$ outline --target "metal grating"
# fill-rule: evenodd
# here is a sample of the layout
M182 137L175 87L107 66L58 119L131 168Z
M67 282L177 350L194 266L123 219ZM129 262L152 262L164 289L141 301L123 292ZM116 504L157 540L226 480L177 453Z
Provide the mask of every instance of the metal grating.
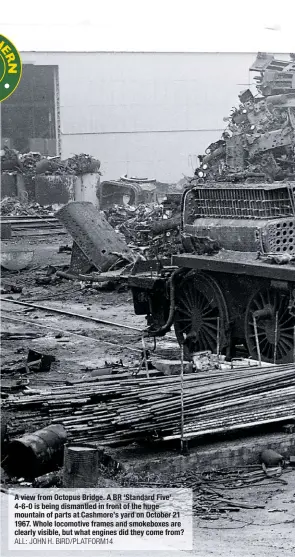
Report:
M264 241L263 241L266 251L267 252L276 253L280 253L284 252L292 254L295 254L295 219L285 219L280 221L268 224L264 233Z
M262 219L286 217L294 215L294 194L290 187L270 188L240 188L226 187L228 188L194 188L193 193L194 199L188 200L191 209L195 218L209 217L212 218L225 218Z

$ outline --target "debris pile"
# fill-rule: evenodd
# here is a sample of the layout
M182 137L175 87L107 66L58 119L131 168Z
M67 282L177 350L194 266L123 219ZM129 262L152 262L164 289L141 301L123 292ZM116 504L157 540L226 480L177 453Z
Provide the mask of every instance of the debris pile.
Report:
M235 469L231 468L227 468L211 471L205 471L201 473L190 471L177 471L177 474L171 472L169 481L159 480L158 475L147 472L143 475L128 474L122 475L120 473L118 479L121 485L127 487L141 488L155 486L159 488L191 488L193 492L193 513L204 520L217 520L221 517L228 517L230 513L235 513L245 509L265 508L265 504L261 501L257 501L257 488L262 485L268 485L270 482L275 483L287 484L287 481L281 477L274 476L270 479L259 465L249 465L242 468ZM247 500L242 492L243 488L255 486L255 496L251 496L251 492L247 491ZM292 469L284 469L284 475L288 474Z
M79 155L75 155L67 159L64 163L67 170L77 175L81 175L89 173L98 173L100 168L100 161L89 155L85 154L81 154Z
M22 165L22 169L23 173L28 174L34 174L36 170L36 166L38 162L42 160L42 155L38 152L30 152L19 156Z
M173 201L168 200L160 204L139 205L138 207L128 206L115 206L104 211L106 217L108 221L115 229L119 233L123 235L129 247L135 248L145 255L149 259L155 258L159 255L167 258L176 253L183 252L180 234L180 195L178 195L178 199Z
M9 415L8 432L12 437L51 424L62 424L67 431L70 440L96 441L109 446L127 445L134 442L151 441L173 441L180 438L181 407L180 394L181 388L178 376L153 377L153 382L146 378L119 377L118 375L98 376L99 384L95 381L78 383L53 388L49 391L24 391L21 396L9 396L2 406ZM216 371L188 374L184 375L184 437L188 439L199 439L210 434L222 434L237 430L248 430L255 427L279 422L286 423L294 420L295 402L295 366L289 365L267 367L263 369L253 368L241 368L235 371Z
M1 216L11 217L26 216L39 216L37 217L46 216L53 216L54 212L52 206L45 207L40 205L36 202L28 203L24 203L19 200L19 198L9 197L5 197L0 203L0 212Z
M43 158L38 161L36 165L36 174L55 175L61 175L65 174L70 175L81 175L89 173L99 173L100 161L87 154L81 154L79 155L74 155L74 156L64 160L62 160L58 157L53 157Z
M62 160L59 156L49 157L42 156L40 152L29 152L21 155L17 150L10 149L6 145L1 153L1 172L20 173L31 176L36 174L55 175L71 174L74 175L81 175L89 173L99 173L100 165L100 161L89 155L84 153Z
M21 164L18 151L11 149L6 146L5 145L3 149L1 152L1 172L8 171L20 171L21 167Z
M294 180L295 172L295 61L293 55L289 61L275 59L273 55L260 53L249 71L260 73L255 78L257 91L252 92L251 88L240 93L239 98L240 103L238 108L233 108L229 117L223 119L228 123L221 139L208 146L204 155L199 156L200 166L196 169L195 174L198 183L206 181L259 182L269 182L285 180Z
M70 170L68 173L65 163L58 158L60 157L49 157L47 158L41 158L36 164L35 170L35 174L40 175L55 175L74 174Z

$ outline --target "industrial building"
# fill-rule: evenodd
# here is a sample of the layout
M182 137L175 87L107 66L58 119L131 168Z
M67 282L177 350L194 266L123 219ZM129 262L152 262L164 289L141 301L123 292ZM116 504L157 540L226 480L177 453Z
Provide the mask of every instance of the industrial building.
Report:
M23 74L21 82L14 94L2 103L2 143L23 152L38 151L45 155L60 155L65 158L77 153L88 153L101 160L102 179L113 179L126 174L130 176L153 177L160 181L171 182L179 180L183 174L191 175L196 167L197 157L211 142L217 140L225 126L223 118L236 102L237 94L248 85L249 76L248 69L255 57L251 54L150 53L100 52L22 52Z

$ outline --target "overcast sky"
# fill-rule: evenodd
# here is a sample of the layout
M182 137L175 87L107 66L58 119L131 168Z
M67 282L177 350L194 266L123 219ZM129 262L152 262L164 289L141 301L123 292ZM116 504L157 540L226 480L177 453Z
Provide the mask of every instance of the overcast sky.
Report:
M11 39L19 50L35 50L56 51L60 50L79 51L99 50L122 51L216 51L257 52L255 51L291 52L295 50L294 32L295 10L295 0L249 0L245 1L221 0L84 0L77 2L66 0L51 0L45 3L40 0L13 0L12 4L5 2L1 10L0 23L0 33Z

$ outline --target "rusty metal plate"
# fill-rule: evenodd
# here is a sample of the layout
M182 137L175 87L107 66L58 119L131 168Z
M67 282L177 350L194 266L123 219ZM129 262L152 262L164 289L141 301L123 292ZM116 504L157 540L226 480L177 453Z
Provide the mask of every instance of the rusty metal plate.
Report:
M74 241L92 265L102 272L106 271L117 262L120 256L126 257L127 260L131 260L131 251L125 242L115 231L107 221L102 212L98 211L92 203L88 202L73 202L66 205L56 213L57 218L61 221L67 230L71 235Z

